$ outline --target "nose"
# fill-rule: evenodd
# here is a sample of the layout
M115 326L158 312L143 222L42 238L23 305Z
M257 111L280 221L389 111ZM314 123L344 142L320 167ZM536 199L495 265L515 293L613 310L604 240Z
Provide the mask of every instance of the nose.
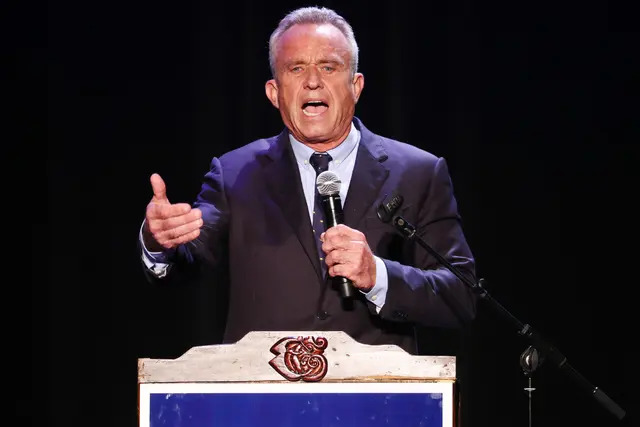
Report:
M323 87L322 76L319 70L315 66L311 66L306 69L305 79L304 84L305 84L305 88L310 89L317 89Z

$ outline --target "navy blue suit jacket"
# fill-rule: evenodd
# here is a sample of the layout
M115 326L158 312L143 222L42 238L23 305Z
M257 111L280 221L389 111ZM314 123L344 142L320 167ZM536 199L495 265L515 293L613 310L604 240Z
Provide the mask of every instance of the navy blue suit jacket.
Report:
M176 260L192 262L205 261L225 269L228 274L228 312L224 342L235 342L252 330L341 330L364 344L395 344L412 353L416 352L414 325L458 328L476 315L476 299L474 293L418 244L406 241L392 227L377 219L376 208L386 197L399 192L405 199L399 213L417 228L417 233L432 247L471 278L474 274L474 260L464 236L448 170L445 160L413 146L373 134L356 117L353 122L361 134L353 175L343 208L345 224L364 233L374 254L382 258L388 270L389 286L385 304L379 314L359 291L352 306L344 306L338 293L323 279L298 169L290 145L286 128L279 136L258 140L213 159L194 206L202 210L204 222L199 239L178 248Z

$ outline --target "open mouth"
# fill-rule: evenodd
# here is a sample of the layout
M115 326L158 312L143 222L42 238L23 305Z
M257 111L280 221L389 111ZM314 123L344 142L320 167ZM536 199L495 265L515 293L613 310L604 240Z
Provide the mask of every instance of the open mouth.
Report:
M328 109L328 105L322 101L315 101L311 101L305 102L302 106L303 113L307 116L314 117L312 116L317 116L323 113Z

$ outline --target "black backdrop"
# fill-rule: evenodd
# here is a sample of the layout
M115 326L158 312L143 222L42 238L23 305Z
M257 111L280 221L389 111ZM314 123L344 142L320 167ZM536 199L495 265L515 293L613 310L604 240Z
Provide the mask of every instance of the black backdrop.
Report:
M639 107L631 81L638 76L637 36L630 11L595 2L526 2L457 0L444 2L317 2L336 9L352 22L360 47L360 70L365 74L365 88L356 113L372 131L420 146L447 159L468 238L490 293L524 323L530 323L567 356L570 364L629 412L625 421L620 422L551 365L544 365L534 374L533 421L536 426L612 426L630 424L634 411L636 318L633 313L638 252L635 246L638 150L633 132ZM45 217L41 194L25 202L35 213L32 222L31 336L18 342L32 348L31 382L21 376L20 383L31 388L16 401L20 418L38 425L134 426L137 422L136 358L175 358L192 346L218 342L222 325L217 291L199 282L183 289L155 289L144 283L135 241L151 192L148 176L157 171L165 178L171 201L193 201L211 157L260 137L274 135L282 129L279 114L264 97L263 84L269 77L266 40L282 14L306 3L253 1L116 2L52 2L42 20L34 9L32 26L47 30L46 41L30 37L28 27L20 27L35 75L45 77L47 86L24 86L40 102L20 104L32 120L26 127L29 137L44 123L46 145L27 145L30 156L40 151L43 161L30 176L47 192ZM464 334L436 332L432 348L457 353L468 376L464 426L528 426L526 383L518 358L528 344L484 303L475 324ZM46 105L46 122L35 121Z

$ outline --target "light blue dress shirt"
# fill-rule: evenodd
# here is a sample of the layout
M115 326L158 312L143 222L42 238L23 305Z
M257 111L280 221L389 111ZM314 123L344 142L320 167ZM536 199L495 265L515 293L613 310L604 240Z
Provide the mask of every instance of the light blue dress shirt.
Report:
M346 201L348 190L355 164L360 137L360 133L352 123L350 132L346 139L341 144L326 152L331 155L332 159L329 163L329 170L336 173L341 181L340 196L341 200ZM312 222L314 203L316 173L309 160L314 150L298 141L290 134L289 138L300 173L301 181L308 208L309 217ZM388 277L385 264L379 257L374 256L376 267L376 282L373 288L364 294L367 299L375 305L378 313L384 305L388 288ZM146 249L142 240L142 227L139 238L142 244L143 252L142 257L145 264L156 276L161 277L165 276L168 270L167 255L162 252L150 252Z

